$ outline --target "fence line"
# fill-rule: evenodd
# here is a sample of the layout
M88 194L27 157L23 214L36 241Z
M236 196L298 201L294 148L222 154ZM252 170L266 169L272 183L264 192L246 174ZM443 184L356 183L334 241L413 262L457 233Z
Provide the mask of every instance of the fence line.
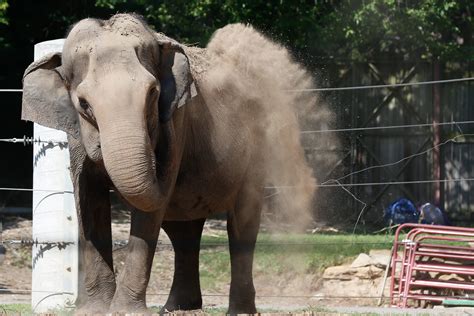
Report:
M74 244L74 242L65 242L61 241L55 242L45 241L41 241L29 239L13 239L11 240L0 240L0 244L5 245L5 244L10 245L31 246L36 245L34 246L41 245L56 246L60 248L61 249Z
M334 91L357 90L371 89L390 88L425 85L440 84L471 81L474 80L474 77L467 77L465 78L459 78L439 80L402 83L376 85L348 86L350 87L330 87L324 88L302 89L290 89L284 91L297 92L315 92ZM0 89L0 92L22 92L22 89Z
M351 183L341 183L339 182L331 184L317 184L314 186L318 188L331 187L338 187L342 186L349 187L372 186L392 185L415 184L421 184L436 183L440 182L442 183L457 182L461 182L465 181L467 182L474 181L474 178L455 178L453 179L449 179L431 180L433 179L425 180L401 181L376 182ZM286 189L298 187L299 186L295 186L287 185L288 186L282 185L284 186L266 186L265 189ZM337 180L330 179L325 182L336 182Z
M336 179L329 179L315 186L319 188L330 187L337 187L350 186L354 187L359 186L371 186L392 185L415 184L441 183L469 181L473 181L474 178L455 178L451 179L429 180L398 181L379 182L359 183L340 183L340 181L350 176L374 169L387 167L395 165L412 158L426 154L435 149L450 143L457 143L459 138L474 137L474 134L460 134L462 135L457 135L441 143L429 148L424 151L407 156L395 162L372 166L352 172ZM72 191L54 190L31 189L27 188L18 188L0 187L0 191L30 191L32 192L36 191L56 193L73 193ZM266 186L265 189L273 189L292 188L296 186L288 185L281 185L279 186Z
M358 295L354 296L344 295L336 295L326 296L316 293L313 295L274 295L256 294L256 297L263 298L289 298L293 299L298 298L313 298L319 300L344 299L379 299L382 297L379 295ZM21 289L5 288L0 289L0 294L3 292L13 292L2 294L5 295L26 294L34 292L43 293L57 293L52 291L36 291ZM202 293L201 296L204 297L228 297L228 294L210 293ZM464 295L448 295L449 298L472 299L472 296L468 294ZM146 293L147 296L169 296L169 293ZM389 299L384 294L382 299ZM72 294L67 292L60 292L66 294Z
M456 125L473 124L474 121L460 121L458 122L454 121L449 122L441 122L437 123L435 122L431 123L417 124L402 125L384 126L361 127L351 128L334 129L322 130L308 130L299 132L302 134L320 133L339 132L351 132L356 131L377 130L400 129L408 128L427 127L441 126L452 125Z
M42 140L38 138L28 137L25 135L21 138L8 138L0 139L0 142L15 143L23 143L24 146L28 145L32 145L36 143L58 144L61 145L66 145L69 143L66 141L46 140Z
M18 191L33 192L37 192L56 193L63 193L74 194L74 192L72 191L59 190L47 189L39 189L21 188L4 187L0 187L0 191Z
M421 152L410 155L403 158L397 161L389 163L372 166L355 171L345 175L336 179L329 179L321 184L326 185L331 182L339 182L344 179L353 175L361 173L372 169L390 167L412 158L426 154L436 149L449 143L458 143L457 139L469 136L474 138L474 134L461 134L448 139L447 140L429 148ZM444 181L448 182L449 178L444 180L420 180L422 181L435 181L433 183L439 181ZM408 184L412 183L416 183L416 181L405 181ZM389 182L384 184L390 184ZM424 183L430 183L426 182ZM456 179L451 179L454 180Z
M279 241L271 242L256 242L256 246L325 246L348 245L386 245L393 244L393 239L388 241L370 242L363 242L353 241L349 242L345 241L343 242L277 242ZM0 244L5 245L22 246L45 245L58 246L63 248L70 245L75 244L72 242L53 242L43 241L41 242L29 239L11 239L9 240L0 240ZM218 247L223 246L228 246L228 243L224 242L201 242L200 245L203 246L214 246ZM120 249L128 245L128 240L114 240L113 243L114 246ZM156 248L163 247L169 247L173 245L169 242L158 242Z
M469 120L467 121L460 121L438 122L418 124L399 125L385 126L358 127L352 128L331 129L321 130L308 130L300 131L300 134L304 135L306 134L323 133L346 132L377 130L403 129L408 128L429 127L442 126L457 125L455 126L463 125L474 124L474 120ZM23 137L17 138L4 138L0 139L0 142L15 143L22 143L26 146L36 143L50 143L63 145L67 145L67 141L47 140L42 140L38 138L28 137L25 134Z
M302 89L297 89L287 90L285 91L298 92L315 92L334 91L357 90L371 89L390 88L402 87L427 85L438 84L450 83L470 81L474 80L474 77L468 77L466 78L460 78L440 80L426 81L417 82L401 83L390 84L376 85L352 86L346 87L332 87L324 88Z
M316 295L318 294L312 295L262 295L256 294L256 297L267 298L307 298L326 299L330 299L351 298L355 299L366 298L380 298L380 296L322 296ZM22 289L0 288L0 294L3 292L17 292L20 294L24 293L26 294L34 292L43 293L56 293L53 291L35 291ZM228 294L208 293L202 293L201 296L206 297L228 297ZM169 293L147 293L147 295L154 296L169 296ZM17 293L4 293L12 295L17 294ZM67 294L67 293L61 292Z
M440 183L463 182L469 182L474 181L474 178L455 178L451 179L446 179L434 180L430 179L426 180L400 181L374 182L352 183L328 183L316 184L315 187L320 188L343 187L353 187L374 186L393 185L416 184ZM36 189L22 188L4 187L0 187L0 191L11 191L38 192L55 193L74 194L74 192L70 191L47 189ZM264 189L286 189L295 188L299 186L285 185L279 186L265 186ZM338 180L332 179L325 182L335 182ZM277 193L267 196L267 197L271 197Z

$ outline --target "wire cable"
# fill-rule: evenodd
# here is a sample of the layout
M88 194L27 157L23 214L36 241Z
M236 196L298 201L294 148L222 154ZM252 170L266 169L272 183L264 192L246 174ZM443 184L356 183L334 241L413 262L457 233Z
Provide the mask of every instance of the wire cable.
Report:
M346 87L330 87L324 88L302 89L294 89L286 90L284 91L297 92L311 92L334 91L359 90L370 89L391 88L413 86L417 86L437 84L453 83L470 81L474 80L474 77L468 77L464 78L459 78L440 80L426 81L403 83L375 85L352 86ZM22 89L0 89L0 92L22 92Z
M469 77L465 78L459 78L442 80L424 81L419 82L399 83L392 84L372 85L357 86L341 87L315 88L311 89L291 89L285 91L296 92L314 92L335 91L358 90L371 89L392 88L412 86L420 86L425 85L440 84L460 82L470 81L474 80L474 77Z
M299 132L302 134L320 133L337 132L352 132L357 131L378 130L401 129L409 128L428 127L441 126L452 125L456 125L473 124L474 121L463 121L455 122L457 121L445 122L434 123L414 124L404 125L382 126L363 127L349 128L338 129L318 130L308 130Z

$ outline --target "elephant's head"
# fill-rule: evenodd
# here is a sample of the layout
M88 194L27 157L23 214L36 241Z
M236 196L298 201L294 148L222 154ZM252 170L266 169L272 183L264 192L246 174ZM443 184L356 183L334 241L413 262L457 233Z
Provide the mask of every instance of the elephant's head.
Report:
M53 54L31 64L26 71L24 77L22 118L49 127L65 131L72 137L81 139L89 158L99 164L103 163L116 189L133 206L146 212L162 209L170 191L170 179L176 166L175 129L174 112L196 94L190 71L189 62L182 46L173 40L151 31L141 19L133 15L119 14L106 21L91 19L82 20L71 29L65 42L62 54Z

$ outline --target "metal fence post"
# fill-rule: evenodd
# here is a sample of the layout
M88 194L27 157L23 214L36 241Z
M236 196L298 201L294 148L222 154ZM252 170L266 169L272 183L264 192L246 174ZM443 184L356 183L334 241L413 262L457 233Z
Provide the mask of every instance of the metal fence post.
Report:
M34 312L44 312L52 309L63 308L73 304L77 295L78 275L78 228L74 200L73 191L69 170L69 153L67 145L61 145L57 143L36 142L33 147L33 189L38 191L33 191L33 240L40 242L32 246L32 307ZM34 138L45 141L50 140L66 142L67 138L64 132L42 126L34 123ZM35 44L34 55L35 61L51 52L62 51L64 40L60 39ZM43 242L60 242L73 243L64 247L53 244L47 244ZM71 191L69 192L46 192L40 190L48 190Z

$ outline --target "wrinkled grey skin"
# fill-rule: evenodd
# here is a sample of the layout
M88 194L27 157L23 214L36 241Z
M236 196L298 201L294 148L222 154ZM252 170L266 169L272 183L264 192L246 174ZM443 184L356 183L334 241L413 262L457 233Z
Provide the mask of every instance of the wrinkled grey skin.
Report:
M66 40L62 54L54 54L32 64L25 72L22 118L67 132L71 161L71 171L80 226L81 283L78 304L81 311L92 312L146 311L146 290L160 227L170 236L175 252L175 272L171 292L164 309L169 311L199 309L202 305L198 266L199 245L205 218L212 213L227 212L231 267L229 313L255 313L255 291L252 278L253 252L260 222L264 182L263 127L258 124L258 112L237 107L220 107L227 101L244 105L247 101L238 96L223 93L219 102L208 102L218 97L201 89L206 77L197 80L190 70L190 64L197 69L205 70L207 66L197 56L206 56L205 50L185 47L161 34L154 33L138 18L132 15L119 14L106 21L90 19L82 20L73 27ZM109 192L112 188L132 210L127 262L116 277L113 268Z

